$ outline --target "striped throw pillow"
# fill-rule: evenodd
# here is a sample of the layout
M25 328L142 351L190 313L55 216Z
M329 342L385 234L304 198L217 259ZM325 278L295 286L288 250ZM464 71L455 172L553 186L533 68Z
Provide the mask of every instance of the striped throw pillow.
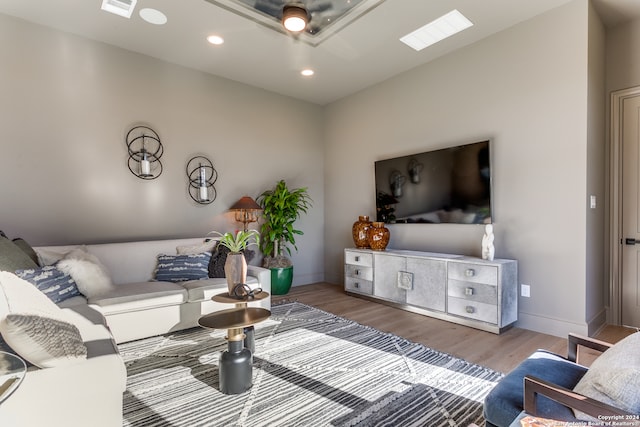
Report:
M55 266L47 266L40 268L18 270L14 273L19 277L29 282L35 286L55 303L57 303L73 297L81 295L73 278L69 275L60 270Z
M155 272L155 280L159 281L176 282L181 282L193 280L208 279L208 267L211 257L211 253L200 253L198 254L170 255L161 254L157 256L157 266Z

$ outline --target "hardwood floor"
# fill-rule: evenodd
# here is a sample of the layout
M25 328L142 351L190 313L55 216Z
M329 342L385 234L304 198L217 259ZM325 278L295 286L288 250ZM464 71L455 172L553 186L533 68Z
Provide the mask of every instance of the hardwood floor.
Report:
M398 335L429 347L506 374L537 349L546 349L566 356L568 340L519 328L512 328L499 335L494 334L409 312L349 295L344 292L341 286L325 283L293 287L287 295L272 297L273 302L291 300L310 305L334 314L380 330ZM605 341L614 342L635 331L624 328L608 327L596 336ZM581 363L589 364L598 354L583 352Z

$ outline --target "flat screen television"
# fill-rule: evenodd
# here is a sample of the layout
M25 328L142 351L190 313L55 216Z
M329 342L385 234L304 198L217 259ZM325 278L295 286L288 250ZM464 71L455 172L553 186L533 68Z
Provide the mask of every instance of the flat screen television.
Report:
M437 223L486 224L492 222L491 185L491 145L489 140L394 158L375 161L376 213L377 221L388 223Z

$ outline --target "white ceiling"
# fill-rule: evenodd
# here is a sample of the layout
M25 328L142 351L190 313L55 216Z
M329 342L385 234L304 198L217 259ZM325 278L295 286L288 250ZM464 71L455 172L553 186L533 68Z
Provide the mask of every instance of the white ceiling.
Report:
M387 0L315 48L203 0L139 0L131 20L100 11L101 0L0 0L0 12L136 52L303 100L324 105L486 37L546 11L564 5L568 0ZM452 9L458 9L475 24L472 28L417 53L397 39L418 28ZM611 26L640 17L640 0L594 0L594 5L606 24ZM137 12L146 6L161 10L169 19L165 26L156 26L143 21ZM226 42L221 46L210 45L205 38L214 33L223 36ZM311 78L302 77L298 72L305 67L312 67L317 73Z

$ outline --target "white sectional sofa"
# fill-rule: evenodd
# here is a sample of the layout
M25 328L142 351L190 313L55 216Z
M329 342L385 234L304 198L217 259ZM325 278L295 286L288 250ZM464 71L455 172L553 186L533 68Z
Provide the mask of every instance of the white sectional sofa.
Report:
M227 291L226 278L210 278L177 283L153 281L158 254L176 254L176 248L201 244L202 238L168 240L99 244L83 246L88 253L95 255L108 271L113 285L109 292L88 297L78 296L63 301L58 304L78 328L87 349L87 359L72 365L49 368L30 366L22 384L0 407L0 426L24 427L39 426L122 426L122 395L126 387L126 369L115 344L193 327L201 316L216 311L231 308L229 304L216 303L210 299L213 295ZM249 265L247 281L250 287L271 291L269 270ZM34 248L39 252L64 254L81 246L49 246ZM269 309L272 301L268 298L248 304Z
M203 242L201 238L181 239L88 245L84 246L90 254L94 254L107 269L113 282L115 290L110 293L87 299L79 297L64 301L61 305L71 307L76 304L86 304L102 313L117 343L123 342L198 326L197 321L202 315L232 307L228 304L216 303L210 299L213 295L227 291L227 283L225 278L214 278L177 283L153 281L157 254L175 254L177 247L195 246ZM270 270L249 265L248 269L247 284L253 288L259 287L270 293ZM49 246L35 248L37 252L43 251L65 253L80 246ZM271 302L270 297L248 305L270 309Z

